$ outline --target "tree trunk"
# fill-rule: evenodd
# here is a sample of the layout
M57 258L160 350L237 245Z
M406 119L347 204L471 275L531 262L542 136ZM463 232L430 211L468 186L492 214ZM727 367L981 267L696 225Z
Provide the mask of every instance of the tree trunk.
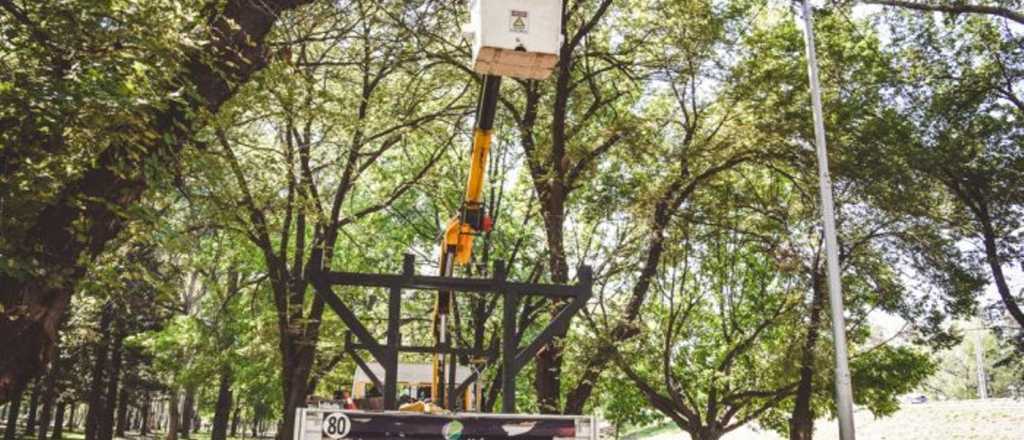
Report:
M259 437L258 436L258 429L259 419L258 417L254 417L252 421L251 430L251 434L253 438Z
M544 414L556 414L561 412L560 397L563 342L566 332L559 332L553 341L543 347L536 356L535 380L534 384L540 412ZM564 193L560 182L552 182L544 204L548 207L544 211L549 258L549 268L551 275L551 281L555 284L565 284L568 280L568 270L564 248L563 232L564 214ZM565 306L564 301L554 300L550 308L550 315L553 319Z
M183 439L187 439L191 434L191 427L193 427L193 422L196 418L196 386L191 386L185 389L185 400L181 404L181 411L180 418L181 420L178 424L178 433Z
M14 396L9 403L9 406L4 437L4 440L16 440L17 422L23 394L19 393Z
M802 348L800 378L796 393L794 406L790 420L789 440L812 440L814 431L814 414L811 403L813 395L813 381L816 344L820 334L821 313L823 307L825 290L820 273L816 267L812 276L812 297L804 344Z
M178 394L176 390L172 390L168 404L167 430L166 433L165 440L177 440L179 420L178 403Z
M155 413L153 417L154 422L153 429L159 431L165 429L165 425L164 421L166 414L167 410L167 406L161 403L155 407Z
M230 365L225 365L222 369L218 391L218 398L215 410L211 435L211 440L226 440L227 437L229 418L231 414L232 398L231 384L232 382L232 373Z
M123 383L118 395L117 404L117 410L115 434L116 437L125 437L125 433L128 427L128 395L127 388Z
M37 431L36 435L38 440L46 440L52 419L53 413L53 407L55 398L52 396L44 396L44 401L42 405L42 411L38 420L37 427Z
M692 440L718 440L722 437L723 433L716 429L711 427L706 426L702 426L695 431L690 433Z
M141 419L140 423L139 428L140 435L146 435L150 433L150 420L151 404L150 397L147 390L143 398L143 404L140 417Z
M165 418L167 414L167 407L162 402L157 406L155 408L154 420L153 431L160 431L165 429Z
M60 372L58 359L60 355L55 355L54 361L51 364L50 370L46 376L45 383L43 408L40 420L37 440L46 440L48 431L50 426L53 409L57 399L58 390L56 389L57 385L57 379ZM60 349L58 344L57 350Z
M601 374L612 360L617 346L634 337L639 331L636 321L640 318L641 311L648 295L652 280L657 273L664 250L665 229L678 210L681 204L687 199L695 186L691 185L685 186L682 178L674 181L656 203L652 218L652 230L648 240L648 246L642 269L634 286L622 320L616 324L609 333L608 339L603 341L586 361L578 383L568 393L564 408L564 414L582 414L585 405L597 384Z
M110 328L113 317L113 307L112 303L107 303L104 307L101 317L99 331L102 337L95 348L88 406L88 410L86 415L85 440L97 440L102 417L104 405L103 391L104 387L104 375L110 341Z
M99 439L104 440L108 440L113 438L115 412L118 404L117 400L122 362L123 343L124 337L121 330L121 320L115 320L114 329L113 344L110 367L110 378L107 384L106 397L103 409L102 418L100 422L98 431Z
M1010 315L1017 322L1019 326L1024 327L1024 312L1017 303L1008 285L1003 271L1001 267L1001 262L996 241L995 233L990 220L986 217L981 218L984 245L987 262L991 270L994 282L1001 299Z
M241 409L242 405L240 403L236 402L234 406L233 414L230 427L230 437L236 437L238 432L237 429L240 421Z
M195 392L195 386L189 386L186 390L185 398L182 407L178 429L179 433L184 440L190 438L193 416L193 411Z
M55 414L54 419L53 431L50 437L50 440L61 440L63 433L63 427L65 411L67 406L65 403L58 401Z
M287 440L293 431L295 420L295 409L305 404L305 378L300 378L301 373L293 373L291 377L292 386L287 391L284 409L282 430L278 434L278 440Z
M72 291L71 287L54 286L48 279L50 273L57 273L68 267L66 277L78 280L85 271L73 268L73 260L66 264L48 264L44 275L33 281L18 280L0 276L0 306L7 305L7 298L27 298L26 303L13 303L7 312L0 312L0 347L4 347L4 356L0 356L0 401L10 400L15 393L25 389L27 383L38 374L52 357L51 353L58 333L58 327L64 316ZM58 242L73 230L68 222L67 233L52 231L57 237L50 236L42 239L47 242ZM23 304L25 313L16 312Z
M37 411L40 395L42 394L43 384L38 378L33 385L28 409L28 413L25 424L25 434L30 436L35 434L37 421L36 417L37 415Z
M78 401L69 403L70 407L70 413L66 427L67 428L72 430L77 428L76 419L76 414L78 405Z
M289 359L284 357L285 366L282 370L282 376L284 404L283 422L282 427L277 436L278 440L285 440L290 437L294 428L296 408L300 407L305 404L307 386L310 373L312 369L315 353L315 343L300 343L303 337L294 335L288 335L291 355ZM282 338L287 336L282 334Z

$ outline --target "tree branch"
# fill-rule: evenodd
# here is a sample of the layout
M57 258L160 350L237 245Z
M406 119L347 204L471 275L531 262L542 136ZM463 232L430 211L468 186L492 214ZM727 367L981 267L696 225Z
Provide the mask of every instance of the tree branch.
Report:
M983 5L974 5L962 3L944 4L921 3L913 1L895 0L862 0L866 4L874 4L923 11L943 12L953 14L969 14L992 15L1008 19L1016 22L1020 24L1024 24L1024 15L1016 11L1003 7Z
M575 164L568 174L567 181L567 187L572 188L577 179L595 159L608 151L624 137L623 133L620 131L613 134L600 145L589 152Z

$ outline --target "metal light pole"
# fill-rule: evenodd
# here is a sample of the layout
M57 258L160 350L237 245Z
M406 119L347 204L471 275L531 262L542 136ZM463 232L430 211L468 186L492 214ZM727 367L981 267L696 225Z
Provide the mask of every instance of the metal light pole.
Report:
M987 385L987 375L985 369L984 350L982 346L983 342L983 334L979 332L976 336L975 347L975 358L977 371L978 385L978 398L983 400L988 398Z
M979 399L988 399L988 394L987 375L985 369L985 357L983 345L986 328L983 314L979 312L978 322L980 323L979 328L973 330L975 333L975 359L977 372L978 385L977 390Z
M802 0L802 14L805 30L805 45L812 103L815 140L818 164L822 219L824 228L832 322L835 350L835 366L836 400L841 440L855 440L853 417L851 376L849 369L843 305L834 213L834 205L829 172L821 96L814 37L812 10L807 0Z

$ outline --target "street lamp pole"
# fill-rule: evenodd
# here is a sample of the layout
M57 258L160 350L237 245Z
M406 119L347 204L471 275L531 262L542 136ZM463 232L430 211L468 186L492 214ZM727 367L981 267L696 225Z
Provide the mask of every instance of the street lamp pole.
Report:
M834 206L828 162L818 68L816 54L812 12L809 0L801 0L802 16L804 23L805 46L811 94L815 140L817 156L822 218L824 228L829 291L834 343L835 361L836 402L839 423L840 439L845 440L855 440L853 415L851 375L849 369L845 324L834 213Z

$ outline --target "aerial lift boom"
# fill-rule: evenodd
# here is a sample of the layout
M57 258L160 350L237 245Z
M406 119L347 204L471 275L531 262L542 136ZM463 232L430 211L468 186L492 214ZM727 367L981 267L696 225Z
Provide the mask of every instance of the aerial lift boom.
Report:
M472 69L483 76L473 133L471 160L464 198L458 214L449 220L440 240L440 276L453 277L455 267L470 264L474 238L492 227L491 217L485 212L482 196L501 80L504 75L520 79L544 79L549 77L558 59L557 54L563 38L561 32L562 2L550 0L475 0L470 2L470 22L462 31L472 43ZM454 312L454 295L451 291L438 291L432 322L432 329L435 345L433 364L432 400L443 405L445 400L445 373L453 373L445 365L445 355L453 342L449 330L451 323L449 318Z
M440 249L440 275L448 277L453 276L455 265L467 265L470 260L474 238L482 232L489 231L492 226L492 219L485 211L482 198L483 188L501 80L500 75L484 75L473 134L470 169L467 181L465 195L459 214L449 220L441 238ZM441 291L437 296L432 322L435 345L440 349L445 348L451 344L451 338L448 333L449 316L453 313L453 292ZM447 370L443 350L439 350L433 355L433 366L432 399L436 402L445 402L445 381L444 374Z
M502 77L521 79L547 79L556 63L561 40L562 2L555 0L472 0L470 6L473 68L480 76L481 89L472 134L471 160L464 197L457 215L448 221L439 241L440 276L417 275L414 255L404 255L401 274L363 273L313 269L311 280L318 294L348 328L344 348L372 385L383 392L379 400L369 396L356 403L359 409L341 409L336 401L322 401L317 407L297 408L296 440L338 440L342 438L416 438L543 439L596 439L596 418L584 416L516 415L516 377L535 355L558 334L565 332L572 317L583 308L592 294L593 272L587 265L579 266L575 285L533 283L508 280L505 261L493 261L493 272L482 277L461 278L453 276L457 266L470 264L475 236L490 230L492 222L484 208L483 191ZM456 291L501 299L500 346L486 351L479 346L461 348L453 337ZM403 299L405 291L421 291L436 295L431 329L435 340L432 346L406 345L401 338ZM387 293L386 338L382 343L334 291L334 286L382 289ZM398 392L403 382L400 370L400 353L428 353L433 354L431 398L433 405L418 401L399 406ZM500 352L501 374L495 378L501 394L501 414L487 415L474 413L474 402L479 405L479 389L470 395L470 387L480 379L480 369L460 376L456 372L457 357L470 356L477 367L485 368L496 361ZM540 297L567 301L565 307L535 334L524 336L518 328L516 314L522 297ZM367 363L362 354L368 352L375 364Z
M439 242L440 276L416 275L414 256L405 254L401 274L359 273L315 269L312 278L316 292L348 327L344 349L375 387L383 391L382 403L368 397L357 409L340 409L335 402L320 403L318 407L296 409L295 440L324 440L384 438L575 439L597 439L596 418L587 416L516 415L516 376L543 347L568 328L570 320L586 303L592 293L592 270L587 266L580 266L576 285L556 285L509 281L504 261L493 261L493 272L489 277L454 278L455 267L470 264L474 237L491 229L492 221L485 210L482 196L502 77L522 79L546 79L556 64L561 43L562 2L557 0L473 0L469 2L471 22L464 32L472 42L473 71L481 74L481 87L472 136L471 158L465 193L458 214L448 221ZM500 298L502 303L500 356L502 369L495 385L500 385L502 415L473 414L472 402L480 402L465 391L480 377L479 369L456 381L456 356L486 357L483 367L497 359L498 350L456 346L450 317L456 312L455 292L468 292ZM388 296L386 341L381 343L334 291L334 285L386 290ZM433 346L406 345L401 342L403 290L436 292L432 323ZM435 405L416 402L400 407L398 398L400 353L433 353L431 399ZM565 307L535 335L523 337L517 328L516 314L523 296L568 300ZM369 353L384 377L363 359L362 352ZM463 403L454 397L460 394L467 398ZM439 411L438 406L453 412Z

